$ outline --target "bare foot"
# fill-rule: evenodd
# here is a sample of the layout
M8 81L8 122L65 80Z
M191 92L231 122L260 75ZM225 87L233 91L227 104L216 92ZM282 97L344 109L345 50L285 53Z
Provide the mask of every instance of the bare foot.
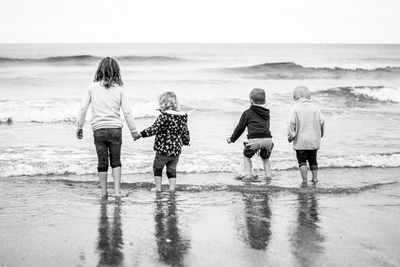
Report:
M151 188L150 191L153 192L160 193L161 191L162 190L157 190L157 188L155 187L153 188Z
M115 193L115 197L118 198L126 197L130 194L129 193L121 190L119 193Z

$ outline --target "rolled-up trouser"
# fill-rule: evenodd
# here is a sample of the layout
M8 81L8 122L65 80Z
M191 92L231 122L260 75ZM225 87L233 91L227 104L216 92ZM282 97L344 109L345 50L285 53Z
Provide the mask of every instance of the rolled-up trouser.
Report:
M307 160L308 161L310 168L310 170L318 170L317 155L317 150L296 150L296 154L299 165L299 167L300 167L307 164Z
M98 166L97 168L98 172L108 172L108 159L110 159L110 165L112 168L121 167L121 163L120 159L122 140L122 132L121 128L105 128L99 129L94 131L94 141L96 148L98 159Z
M253 139L249 139L247 143L246 141L244 144L244 148L243 152L244 156L248 158L252 158L258 151L260 156L263 159L269 159L270 156L274 145L272 141L272 138L255 138Z
M179 159L179 156L171 157L173 156L165 156L158 153L156 153L154 160L153 168L154 176L161 177L162 175L163 169L165 165L167 169L166 173L169 180L171 178L176 178L176 170Z

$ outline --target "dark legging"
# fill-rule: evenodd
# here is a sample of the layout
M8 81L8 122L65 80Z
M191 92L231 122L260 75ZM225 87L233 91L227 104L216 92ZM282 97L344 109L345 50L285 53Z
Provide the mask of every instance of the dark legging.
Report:
M105 128L99 129L94 131L94 141L96 148L98 159L98 166L97 168L98 172L108 172L108 158L110 158L110 164L112 168L121 167L121 163L120 159L122 140L122 132L121 128Z

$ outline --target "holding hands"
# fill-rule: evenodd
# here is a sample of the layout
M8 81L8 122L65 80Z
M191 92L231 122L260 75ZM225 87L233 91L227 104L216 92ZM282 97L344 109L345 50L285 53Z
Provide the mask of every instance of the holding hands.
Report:
M135 141L141 138L142 137L141 134L135 131L136 132L131 132L132 137L134 141Z
M231 138L229 137L227 138L226 139L226 140L228 144L232 143Z
M78 128L76 132L76 135L77 139L82 139L83 137L83 130Z

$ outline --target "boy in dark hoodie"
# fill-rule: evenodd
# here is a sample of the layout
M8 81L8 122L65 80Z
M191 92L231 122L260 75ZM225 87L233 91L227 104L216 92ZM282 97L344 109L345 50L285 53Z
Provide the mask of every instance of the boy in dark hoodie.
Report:
M263 89L254 88L250 93L250 100L251 104L250 108L243 112L239 122L231 137L226 138L228 143L234 143L241 135L247 127L248 133L247 137L248 141L244 143L244 148L243 152L244 164L247 178L252 178L252 165L251 158L258 152L263 162L266 179L271 178L271 165L269 159L274 145L272 141L272 136L270 130L270 110L264 107L266 100L266 95Z

